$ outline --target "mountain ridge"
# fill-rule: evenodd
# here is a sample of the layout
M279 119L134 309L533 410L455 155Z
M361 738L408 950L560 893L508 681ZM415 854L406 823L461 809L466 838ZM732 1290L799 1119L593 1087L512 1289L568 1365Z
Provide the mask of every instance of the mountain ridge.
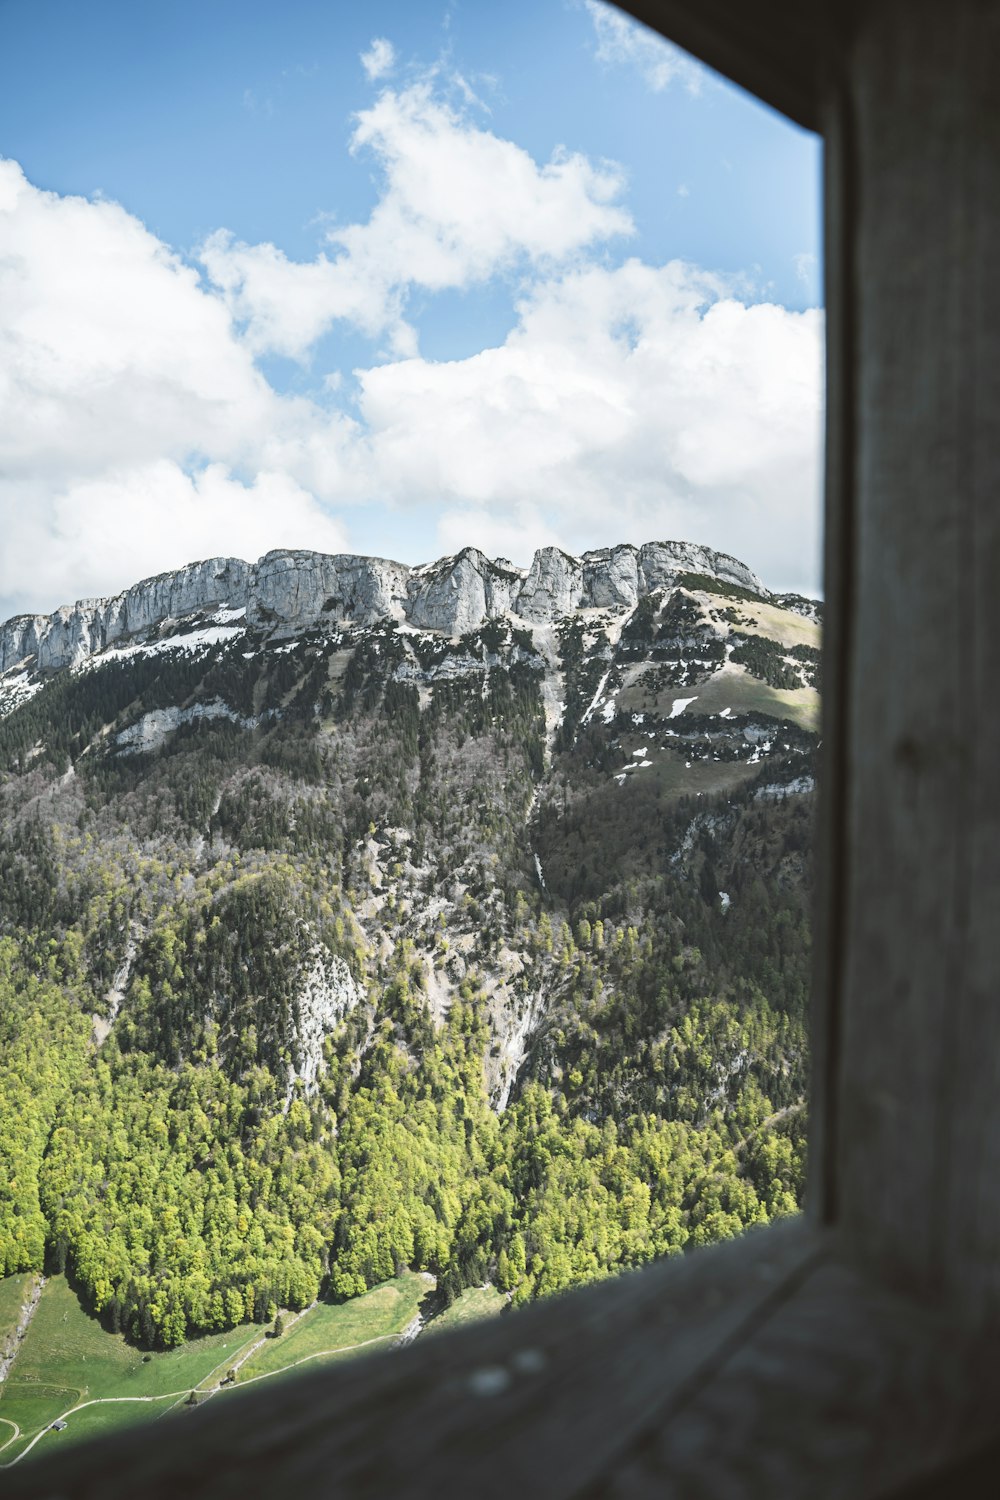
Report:
M0 624L0 675L33 657L33 666L45 672L77 665L121 639L206 608L245 610L250 626L298 629L326 623L372 624L383 618L450 635L464 634L492 620L512 617L545 624L580 608L634 609L640 599L675 583L685 573L698 574L742 588L764 600L785 600L798 596L775 595L742 561L704 546L682 542L652 542L639 546L626 543L573 556L554 546L537 550L527 570L470 548L415 568L386 558L347 554L327 554L305 549L273 549L252 564L230 557L209 558L142 580L114 596L81 599L47 614L18 614Z

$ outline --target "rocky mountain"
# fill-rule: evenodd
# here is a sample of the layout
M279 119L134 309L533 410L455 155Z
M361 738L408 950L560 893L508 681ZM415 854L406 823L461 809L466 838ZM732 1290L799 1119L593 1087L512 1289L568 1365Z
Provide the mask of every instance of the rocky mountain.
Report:
M725 1234L795 1208L802 1179L811 797L820 683L818 604L772 593L738 560L703 547L669 542L571 555L544 548L525 570L470 549L425 567L300 551L271 552L255 564L216 558L142 583L120 595L0 626L0 1182L0 1271L69 1264L95 1310L140 1339L166 1344L325 1293L347 1297L407 1264L434 1271L446 1295L488 1277L517 1301Z
M215 607L245 611L249 626L292 630L338 623L368 626L388 617L427 630L460 635L512 614L541 624L584 608L634 608L639 599L671 585L683 572L700 573L741 586L765 599L771 596L751 571L735 559L706 548L677 543L653 543L639 548L626 545L573 557L555 548L540 549L526 571L500 559L491 561L474 548L417 569L379 558L284 550L272 551L252 566L233 558L215 558L145 580L113 598L85 599L47 615L20 615L0 624L0 674L29 658L43 671L71 666L151 627Z

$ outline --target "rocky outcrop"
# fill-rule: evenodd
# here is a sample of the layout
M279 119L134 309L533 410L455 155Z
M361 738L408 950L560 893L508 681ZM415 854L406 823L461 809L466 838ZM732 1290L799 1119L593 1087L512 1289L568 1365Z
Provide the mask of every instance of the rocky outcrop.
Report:
M318 944L312 949L310 966L300 977L295 1003L295 1030L293 1046L293 1060L289 1075L289 1098L296 1080L301 1080L307 1097L315 1093L323 1067L323 1047L326 1037L364 998L364 987L353 977L345 960Z
M386 559L295 550L274 550L252 565L233 558L215 558L146 580L111 599L84 600L46 616L21 615L0 626L0 674L26 662L41 671L75 666L119 640L154 630L166 623L220 608L245 609L249 628L291 633L304 628L344 623L366 626L387 618L457 637L491 620L510 616L545 624L582 608L630 611L643 595L671 587L683 573L705 574L771 598L759 579L737 559L694 544L666 542L592 550L577 558L551 546L537 551L527 572L472 548L417 569Z
M547 547L536 552L526 578L518 595L516 612L526 619L539 622L547 622L573 611L583 602L583 567L580 559L575 558L554 547Z
M31 657L35 666L44 671L75 666L118 640L211 607L242 607L247 604L251 569L240 559L215 558L151 578L110 599L81 600L72 606L64 606L48 616L18 616L0 626L0 673Z
M619 546L615 548L589 552L583 556L584 597L590 606L617 610L634 608L641 593L647 592L640 575L639 562L640 554L633 546Z
M148 711L138 720L115 735L115 744L121 753L147 753L158 748L169 735L182 725L197 721L223 718L248 730L256 727L260 719L242 717L220 700L216 699L206 703L197 703L186 708L174 706Z
M747 589L769 599L770 593L757 576L743 563L731 556L700 545L678 542L653 542L638 548L639 569L642 582L641 593L650 593L673 585L679 575L687 572L706 575Z
M387 617L403 618L410 568L389 560L351 555L330 555L301 550L275 550L265 555L250 571L247 623L257 628L271 626L300 628L326 622L368 625Z
M418 628L439 630L449 635L460 635L477 628L488 619L502 618L515 612L515 603L524 580L524 574L504 561L490 561L477 549L467 548L457 555L412 571L410 578L407 620Z

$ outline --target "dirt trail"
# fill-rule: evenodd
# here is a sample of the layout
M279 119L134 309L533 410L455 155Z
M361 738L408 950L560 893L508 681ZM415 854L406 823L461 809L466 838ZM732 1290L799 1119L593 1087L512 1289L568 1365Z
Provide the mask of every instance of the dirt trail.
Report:
M42 1291L47 1280L45 1276L38 1276L33 1282L28 1298L22 1306L14 1333L0 1355L0 1384L5 1380L12 1366L39 1303Z

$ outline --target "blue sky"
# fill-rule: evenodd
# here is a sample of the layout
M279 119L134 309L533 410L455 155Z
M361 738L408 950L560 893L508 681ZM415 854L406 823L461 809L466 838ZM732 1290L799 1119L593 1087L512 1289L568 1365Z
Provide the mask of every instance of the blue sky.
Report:
M527 561L533 546L556 541L572 549L678 535L738 552L776 586L815 590L818 570L818 480L821 346L819 143L604 5L580 0L352 5L308 0L175 0L163 7L108 0L0 0L0 151L7 178L0 202L0 346L12 397L0 424L0 516L9 540L0 563L0 611L44 608L216 550L251 556L273 544L374 551L417 562L468 542Z

